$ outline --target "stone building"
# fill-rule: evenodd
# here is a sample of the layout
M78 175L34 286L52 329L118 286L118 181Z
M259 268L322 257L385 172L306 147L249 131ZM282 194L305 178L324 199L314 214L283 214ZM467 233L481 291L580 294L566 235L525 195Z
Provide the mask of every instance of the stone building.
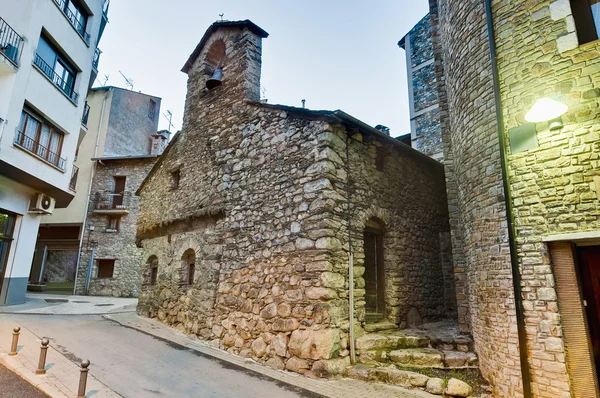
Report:
M462 330L472 332L483 375L492 383L495 397L599 397L597 376L599 355L598 320L597 310L600 306L597 283L600 237L600 140L600 45L598 41L598 5L595 1L559 0L542 1L500 0L430 0L430 9L452 236L459 320ZM539 100L546 104L539 113Z
M419 21L398 43L399 47L405 50L411 126L411 134L412 147L430 156L439 161L443 162L443 152L441 135L436 73L435 70L430 19L429 13Z
M42 217L30 279L32 286L44 288L55 293L127 296L137 296L138 288L139 250L135 246L135 228L137 213L137 199L128 194L137 189L168 142L168 133L162 132L157 133L161 99L157 97L116 87L100 87L91 90L86 100L86 112L81 124L81 140L74 165L76 170L71 187L75 197L66 209L58 209L51 215ZM118 257L114 264L115 275L110 278L111 259ZM108 268L106 273L97 271L100 264ZM94 278L86 279L91 265ZM90 263L91 250L95 250L95 259Z
M137 192L141 199L137 235L145 253L138 313L155 318L236 354L251 357L276 368L300 371L350 363L355 339L380 328L396 329L455 316L456 308L443 168L440 163L341 111L317 111L259 102L262 41L268 33L249 21L217 22L210 26L182 70L189 75L183 131L176 135Z

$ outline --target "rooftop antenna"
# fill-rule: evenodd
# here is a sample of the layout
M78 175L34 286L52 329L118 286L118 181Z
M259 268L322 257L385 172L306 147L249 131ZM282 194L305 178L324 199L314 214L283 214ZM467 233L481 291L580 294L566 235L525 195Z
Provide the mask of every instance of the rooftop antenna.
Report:
M128 86L130 90L133 90L134 84L133 79L130 79L125 76L120 70L119 72L125 80L126 82L127 88Z
M163 114L168 120L169 126L168 130L170 134L171 131L171 128L175 126L172 123L172 119L173 115L171 111L169 110L167 110L165 114L164 112Z
M219 13L221 14L218 14L220 18L220 21L224 21L223 20L224 13Z
M301 100L302 104L302 108L306 108L305 107L306 100L304 99Z

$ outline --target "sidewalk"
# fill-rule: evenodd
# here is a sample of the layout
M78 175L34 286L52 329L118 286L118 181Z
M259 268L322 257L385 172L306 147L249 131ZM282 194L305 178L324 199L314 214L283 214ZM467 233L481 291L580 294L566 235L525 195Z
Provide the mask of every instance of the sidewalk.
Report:
M131 313L124 313L120 314L107 314L102 317L113 321L125 327L132 328L161 340L175 344L244 368L248 370L297 387L331 398L379 398L383 397L412 398L440 398L420 390L409 390L399 387L388 385L349 379L336 380L332 381L311 379L292 372L276 370L259 364L252 360L239 357L213 347L204 342L191 339L176 330L156 321L141 317Z
M43 375L36 375L35 371L38 365L42 336L37 336L21 326L18 349L16 356L9 356L13 327L20 326L8 316L2 316L0 320L0 363L51 397L61 398L65 397L72 398L77 396L80 375L79 366L72 362L52 347L52 340L47 351L46 367L47 373ZM87 385L87 397L93 396L97 398L120 397L90 374L88 374Z
M94 315L111 313L134 312L137 304L137 298L126 298L106 297L62 295L37 293L26 293L26 301L24 304L8 306L0 306L0 314L27 314L50 315Z

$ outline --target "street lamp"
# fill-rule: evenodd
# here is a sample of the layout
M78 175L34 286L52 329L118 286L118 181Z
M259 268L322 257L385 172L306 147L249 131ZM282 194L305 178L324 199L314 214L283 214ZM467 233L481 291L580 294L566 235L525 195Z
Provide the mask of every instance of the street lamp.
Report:
M550 121L549 128L551 130L556 130L563 127L561 116L568 111L568 106L555 100L548 98L540 98L533 106L525 116L525 120L529 122L536 123Z

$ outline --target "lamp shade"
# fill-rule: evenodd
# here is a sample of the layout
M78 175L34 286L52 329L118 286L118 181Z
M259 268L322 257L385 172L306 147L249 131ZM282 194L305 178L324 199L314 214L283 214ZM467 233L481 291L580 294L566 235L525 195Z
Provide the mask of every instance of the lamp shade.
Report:
M536 123L548 121L555 119L563 115L568 110L568 106L552 99L548 98L542 98L537 101L525 116L525 120L529 122Z

